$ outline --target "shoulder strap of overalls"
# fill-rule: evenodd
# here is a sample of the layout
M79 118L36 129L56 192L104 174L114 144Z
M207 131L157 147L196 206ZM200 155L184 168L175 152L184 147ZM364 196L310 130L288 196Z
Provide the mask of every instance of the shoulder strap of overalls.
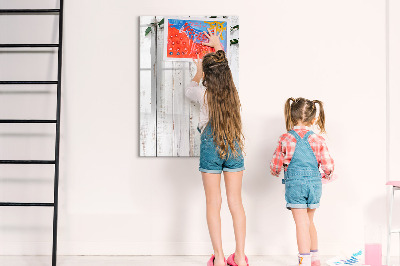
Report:
M287 133L289 133L295 137L297 141L301 140L301 138L298 134L298 133L293 130L292 130Z
M315 133L311 130L309 131L305 134L303 138L304 140L308 140L309 136Z

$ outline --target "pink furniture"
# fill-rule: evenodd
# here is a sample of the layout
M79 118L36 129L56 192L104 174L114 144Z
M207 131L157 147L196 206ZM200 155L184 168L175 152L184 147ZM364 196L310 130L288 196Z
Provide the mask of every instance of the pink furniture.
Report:
M372 244L365 244L365 265L378 266L382 266L382 244L380 243L374 243Z
M385 184L389 186L390 186L389 205L388 225L387 245L387 250L386 265L391 265L389 264L390 260L390 256L391 238L391 234L396 233L400 233L400 229L397 229L393 230L392 227L392 219L393 207L394 193L396 190L400 190L400 181L389 181Z

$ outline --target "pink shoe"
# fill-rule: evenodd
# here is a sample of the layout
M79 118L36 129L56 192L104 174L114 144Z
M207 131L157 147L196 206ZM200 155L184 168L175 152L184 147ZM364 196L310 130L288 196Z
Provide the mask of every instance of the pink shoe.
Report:
M213 253L210 259L207 263L207 266L214 266L215 255ZM227 264L225 257L224 258L225 265L227 265L226 262Z
M317 261L312 261L311 266L321 266L320 260L315 260Z
M235 253L234 253L230 255L227 260L227 265L232 266L238 266L235 262L235 260L234 262ZM248 260L247 256L245 256L245 260L247 264L247 266L249 266Z

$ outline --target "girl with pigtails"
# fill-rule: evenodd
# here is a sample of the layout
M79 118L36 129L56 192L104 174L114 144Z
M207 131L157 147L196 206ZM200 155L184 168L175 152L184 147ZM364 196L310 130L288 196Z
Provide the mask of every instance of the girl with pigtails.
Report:
M298 250L298 266L320 266L320 261L318 255L318 245L317 232L313 220L314 215L316 210L319 206L322 189L322 183L321 179L329 179L333 176L334 162L329 153L327 146L323 137L314 133L310 127L316 123L322 133L325 132L325 117L323 103L318 100L310 100L302 98L288 98L285 104L285 119L287 132L280 137L270 165L271 174L278 177L283 167L284 173L285 195L287 209L291 210L296 226L296 231ZM319 107L319 112L317 120L317 104Z

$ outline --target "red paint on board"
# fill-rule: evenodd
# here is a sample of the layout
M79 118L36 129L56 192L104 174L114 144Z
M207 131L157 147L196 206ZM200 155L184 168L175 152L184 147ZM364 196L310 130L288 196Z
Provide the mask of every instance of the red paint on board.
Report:
M184 28L184 30L179 30L172 27L168 27L168 32L167 53L167 57L172 58L197 58L197 54L201 59L205 54L216 51L215 49L205 45L199 43L195 43L187 36L186 31L190 31L193 29L188 28ZM198 36L202 41L207 42L208 38L203 34L203 36Z

